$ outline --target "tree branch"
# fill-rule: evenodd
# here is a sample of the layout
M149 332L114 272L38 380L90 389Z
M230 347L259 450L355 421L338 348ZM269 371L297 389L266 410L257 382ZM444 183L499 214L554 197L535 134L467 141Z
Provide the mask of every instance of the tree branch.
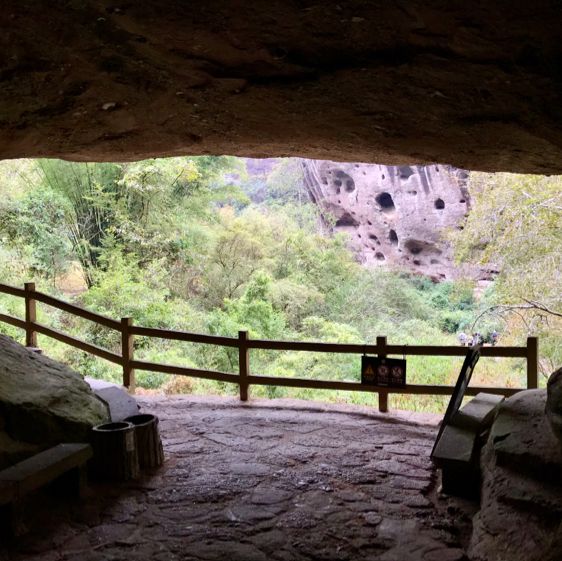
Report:
M476 317L472 325L471 330L474 331L475 326L482 317L487 314L496 311L499 313L504 312L512 312L517 313L518 310L536 310L558 317L562 317L562 313L549 308L545 305L538 302L524 299L527 304L513 304L515 305L502 304L494 305L487 308ZM522 315L518 314L522 319L523 319Z

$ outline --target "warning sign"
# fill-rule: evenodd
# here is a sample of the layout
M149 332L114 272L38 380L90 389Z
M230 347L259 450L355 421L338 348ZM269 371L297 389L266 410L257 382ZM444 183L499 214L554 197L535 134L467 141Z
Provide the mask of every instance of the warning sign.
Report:
M377 385L377 370L379 363L378 357L362 356L362 365L361 380L362 384Z
M406 382L406 361L403 359L383 358L367 356L363 356L362 361L361 382L364 384L382 386L403 386Z

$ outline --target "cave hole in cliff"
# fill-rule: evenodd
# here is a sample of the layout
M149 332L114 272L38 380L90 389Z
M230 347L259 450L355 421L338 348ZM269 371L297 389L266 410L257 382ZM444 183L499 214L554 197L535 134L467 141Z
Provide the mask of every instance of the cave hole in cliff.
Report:
M387 192L382 192L375 197L376 202L377 202L383 211L391 211L395 210L395 205L392 196Z
M359 224L355 218L349 213L345 213L335 222L335 227L355 227L359 225Z
M351 192L355 190L355 183L352 177L348 174L342 170L335 170L333 173L334 177L333 184L336 194L340 193L342 187L344 187L347 192Z
M422 243L420 243L415 240L407 240L405 244L404 244L406 249L413 255L417 255L421 253L422 253L423 249Z
M396 231L393 229L392 228L389 232L389 240L391 244L396 245L398 244L398 237Z
M369 239L377 241L375 240L378 240L377 236L374 234L369 234Z
M439 198L435 200L434 205L436 209L441 210L445 208L445 202L440 198Z
M383 253L379 252L377 252L375 256L377 260L381 261L385 260L385 257Z
M398 169L398 173L399 177L403 179L407 179L414 174L414 172L411 167L407 166L399 166Z

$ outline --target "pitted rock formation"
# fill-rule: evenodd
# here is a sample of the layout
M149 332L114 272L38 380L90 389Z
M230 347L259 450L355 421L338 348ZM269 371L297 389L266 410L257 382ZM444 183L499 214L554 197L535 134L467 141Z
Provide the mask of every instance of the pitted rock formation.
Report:
M360 164L346 164L330 161L302 160L306 186L312 199L324 211L325 221L336 232L344 232L349 235L351 249L356 253L360 261L368 265L398 266L442 280L456 277L457 270L453 263L451 248L443 236L444 230L459 226L469 209L469 195L466 185L467 173L463 170L441 165L425 166L395 166Z
M133 160L153 156L214 153L256 157L297 155L307 157L394 164L447 162L466 169L501 170L516 172L557 173L562 172L561 31L560 5L558 1L497 0L493 2L453 2L410 0L396 2L251 0L247 1L213 0L194 2L171 0L144 0L139 2L30 0L3 0L0 21L0 158L51 156L80 160Z

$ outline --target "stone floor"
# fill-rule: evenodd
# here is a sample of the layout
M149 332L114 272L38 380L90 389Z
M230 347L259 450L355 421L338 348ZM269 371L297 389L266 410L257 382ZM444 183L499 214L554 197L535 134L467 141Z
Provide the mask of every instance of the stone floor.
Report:
M438 496L436 474L428 458L436 431L435 418L393 414L381 415L365 409L287 401L254 401L247 405L231 399L186 397L182 398L142 398L142 409L158 414L167 461L161 470L136 482L117 486L94 484L86 500L80 504L46 495L33 497L26 509L30 532L24 539L0 547L0 560L82 561L133 560L227 560L231 561L304 560L458 561L466 558L464 552L469 537L472 512L467 504Z

